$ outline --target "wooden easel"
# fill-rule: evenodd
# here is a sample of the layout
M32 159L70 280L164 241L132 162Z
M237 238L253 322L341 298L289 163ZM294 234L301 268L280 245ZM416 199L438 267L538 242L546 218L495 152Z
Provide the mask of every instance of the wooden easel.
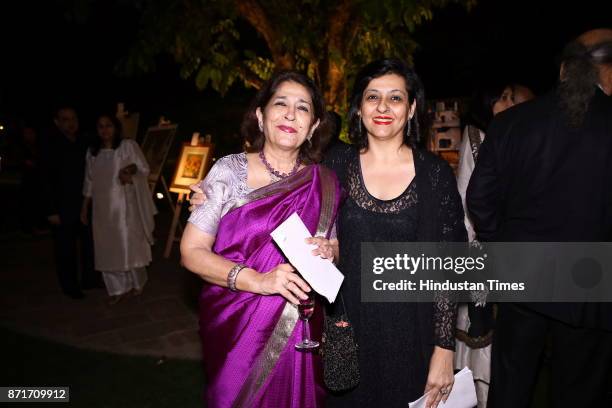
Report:
M188 193L183 192L179 192L176 204L173 208L174 212L168 236L164 252L164 259L169 257L174 243L180 241L180 237L183 232L183 227L180 221L180 216L182 209L183 204ZM179 236L176 235L177 225L180 230ZM167 194L169 195L169 191Z
M164 258L168 258L171 254L172 248L175 242L179 242L183 232L183 227L180 221L180 217L183 205L190 193L190 190L187 184L177 183L177 177L186 152L186 148L190 147L207 148L208 152L202 165L202 169L198 179L202 179L206 172L210 167L214 145L199 140L199 134L194 132L191 143L184 143L180 158L176 166L175 173L172 184L169 189L162 176L162 182L165 190L174 212L164 252ZM177 193L178 197L174 206L170 197L170 192ZM177 226L180 231L177 237Z
M167 198L169 205L170 208L173 212L173 218L175 218L174 215L176 211L176 205L178 202L175 204L172 199L172 197L166 181L164 176L162 175L161 174L160 179L164 193ZM179 218L177 225L181 234L182 234L184 228L182 223ZM188 196L189 192L185 194ZM181 196L179 193L179 197Z

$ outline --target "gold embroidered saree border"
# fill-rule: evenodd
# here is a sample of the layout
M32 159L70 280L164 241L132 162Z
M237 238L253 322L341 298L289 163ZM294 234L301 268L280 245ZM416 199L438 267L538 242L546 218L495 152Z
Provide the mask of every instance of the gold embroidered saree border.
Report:
M276 364L290 337L293 332L299 316L297 308L292 304L287 302L279 319L273 331L255 365L251 370L236 399L232 405L233 408L244 408L252 406L253 402L252 400L267 380L269 375Z
M286 302L282 314L256 363L251 370L232 406L234 408L246 408L253 404L252 398L257 395L261 388L265 383L277 362L289 339L297 323L299 316L297 309L293 304ZM321 195L321 210L317 230L317 236L326 236L331 224L335 200L335 188L333 175L330 169L320 166ZM312 180L312 172L306 172L308 175L298 173L292 180L283 180L257 190L249 194L251 201L294 188L304 182ZM251 195L258 197L252 199Z
M334 176L331 170L323 166L320 167L321 192L322 196L321 211L316 233L315 236L320 237L326 237L330 228L334 210L335 196L335 189Z
M290 191L303 184L312 181L312 169L306 167L301 170L292 177L286 178L270 184L253 191L247 195L246 199L250 202L277 194Z

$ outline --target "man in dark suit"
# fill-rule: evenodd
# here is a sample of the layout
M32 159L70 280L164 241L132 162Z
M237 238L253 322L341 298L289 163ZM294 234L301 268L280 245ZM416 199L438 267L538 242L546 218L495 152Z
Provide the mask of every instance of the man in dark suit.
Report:
M479 239L483 241L510 242L612 242L612 97L612 30L600 29L585 33L566 47L562 57L559 85L554 92L530 102L519 105L498 115L489 128L467 191L467 204ZM533 303L515 304L501 303L499 309L492 353L492 372L488 407L530 407L540 359L548 336L552 339L552 407L605 407L606 381L612 367L612 303Z
M62 107L56 111L54 121L56 128L48 136L41 150L43 184L45 211L53 232L57 274L61 288L66 295L77 300L84 297L81 289L100 287L101 279L93 267L93 252L90 230L80 223L80 215L85 164L85 157L89 142L79 131L79 123L75 110L70 107ZM78 278L80 268L82 279Z

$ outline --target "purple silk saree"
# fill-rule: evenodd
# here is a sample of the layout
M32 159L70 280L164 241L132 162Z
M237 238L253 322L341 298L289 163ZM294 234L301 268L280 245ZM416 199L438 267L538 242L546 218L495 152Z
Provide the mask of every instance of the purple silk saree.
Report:
M280 295L266 296L245 292L232 292L220 286L205 284L200 297L200 329L207 380L206 400L208 408L225 407L263 407L276 408L291 407L298 408L321 407L325 396L320 358L317 354L297 352L293 346L301 339L302 327L297 310ZM230 211L221 219L213 249L215 253L235 262L239 262L263 273L286 260L271 238L269 233L296 211L313 235L328 236L336 216L340 198L340 188L334 173L325 167L313 165L305 168L293 176L251 192L243 205ZM320 340L322 325L322 307L318 305L310 321L311 337Z

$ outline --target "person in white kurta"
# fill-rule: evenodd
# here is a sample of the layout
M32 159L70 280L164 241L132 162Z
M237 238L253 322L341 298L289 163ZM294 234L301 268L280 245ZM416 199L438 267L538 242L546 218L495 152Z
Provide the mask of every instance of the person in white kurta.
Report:
M475 380L478 403L478 408L486 408L490 378L491 346L492 332L479 339L472 339L467 336L471 323L467 305L463 304L459 306L457 321L457 332L455 360L455 369L461 369L467 366L472 370ZM466 125L459 150L459 162L457 172L457 186L463 203L465 215L464 220L470 243L477 239L473 224L466 209L466 192L478 155L478 150L485 137L483 130L475 125ZM535 96L529 88L518 84L511 84L500 88L496 93L492 88L480 95L480 103L487 106L478 106L480 127L485 128L493 116L517 104L533 99ZM463 340L472 340L472 344L468 345ZM466 337L460 336L462 332Z
M478 403L478 408L486 408L490 378L491 344L478 348L468 346L459 335L456 340L455 361L455 369L459 370L467 366L472 370L474 377ZM477 158L477 149L484 139L484 132L472 125L468 125L465 129L459 151L459 163L457 171L457 184L464 208L466 208L466 192L470 178L475 166L475 155ZM468 313L468 306L460 303L457 318L457 329L464 333L468 332L470 325L470 319ZM467 212L466 210L464 219L469 241L473 242L476 237L473 225Z
M467 125L464 130L461 143L459 149L459 162L457 170L457 185L462 201L464 209L466 208L466 193L470 178L475 166L475 155L480 144L484 139L484 132L473 125ZM468 212L464 210L465 214L464 220L468 235L469 242L475 241L476 236L473 225L469 218Z
M92 227L93 231L96 269L102 272L109 295L118 298L132 291L140 294L147 280L146 266L151 262L152 233L154 225L153 217L155 209L147 183L149 168L145 158L137 143L128 139L122 140L116 148L109 147L102 137L102 146L94 157L90 148L86 157L86 170L83 194L92 201ZM98 134L101 127L115 121L107 117L101 117L98 122Z

